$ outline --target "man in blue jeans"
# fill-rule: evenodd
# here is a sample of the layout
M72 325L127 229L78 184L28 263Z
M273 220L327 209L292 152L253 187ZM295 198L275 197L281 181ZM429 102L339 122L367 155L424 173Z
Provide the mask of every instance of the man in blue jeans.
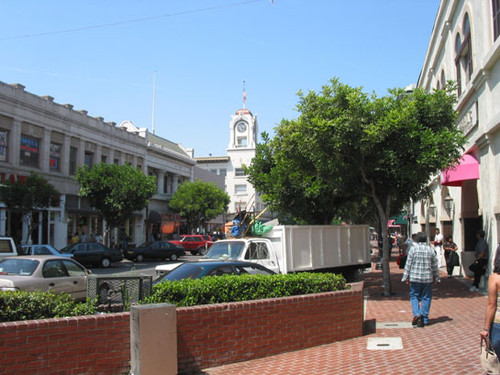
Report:
M402 281L410 285L410 298L413 314L412 326L417 327L423 327L429 323L429 314L433 291L433 284L439 282L439 271L436 254L433 248L427 242L427 237L425 233L419 232L416 237L416 243L409 249L404 271Z

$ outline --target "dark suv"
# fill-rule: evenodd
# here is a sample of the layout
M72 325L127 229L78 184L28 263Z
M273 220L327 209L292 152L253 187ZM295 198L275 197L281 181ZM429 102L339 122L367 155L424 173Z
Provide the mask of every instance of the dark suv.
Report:
M121 250L111 249L99 243L90 243L79 243L68 246L59 251L62 253L73 254L74 259L80 263L86 265L91 265L100 266L104 268L109 268L112 262L118 262L122 260L123 256Z

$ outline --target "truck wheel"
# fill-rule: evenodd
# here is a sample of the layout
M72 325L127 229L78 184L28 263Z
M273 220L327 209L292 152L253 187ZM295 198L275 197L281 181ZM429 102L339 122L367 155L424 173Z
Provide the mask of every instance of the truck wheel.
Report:
M198 253L203 256L206 255L207 251L208 252L206 248L207 247L201 247L199 248L198 249Z
M190 251L192 255L197 255L198 254L198 250L194 250Z
M111 261L107 258L103 258L100 263L103 268L107 268L110 267L111 263Z
M137 254L136 261L138 262L142 262L144 259L143 255L139 254L138 256Z
M178 258L177 254L174 253L170 255L170 260L172 261L176 261Z

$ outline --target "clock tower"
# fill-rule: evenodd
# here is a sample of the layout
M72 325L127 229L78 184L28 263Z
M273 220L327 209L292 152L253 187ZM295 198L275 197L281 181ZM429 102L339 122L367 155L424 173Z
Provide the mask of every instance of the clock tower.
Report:
M254 151L257 143L257 137L258 129L257 116L252 114L248 109L243 108L236 111L236 113L231 116L231 120L229 125L230 135L228 150L237 149L253 149Z

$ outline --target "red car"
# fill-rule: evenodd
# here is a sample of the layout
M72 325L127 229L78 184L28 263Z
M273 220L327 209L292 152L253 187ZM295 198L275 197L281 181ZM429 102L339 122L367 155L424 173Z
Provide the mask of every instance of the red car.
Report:
M191 252L192 255L205 255L213 243L212 238L208 235L182 235L182 239L175 241L169 241L171 242L183 246L185 250Z

